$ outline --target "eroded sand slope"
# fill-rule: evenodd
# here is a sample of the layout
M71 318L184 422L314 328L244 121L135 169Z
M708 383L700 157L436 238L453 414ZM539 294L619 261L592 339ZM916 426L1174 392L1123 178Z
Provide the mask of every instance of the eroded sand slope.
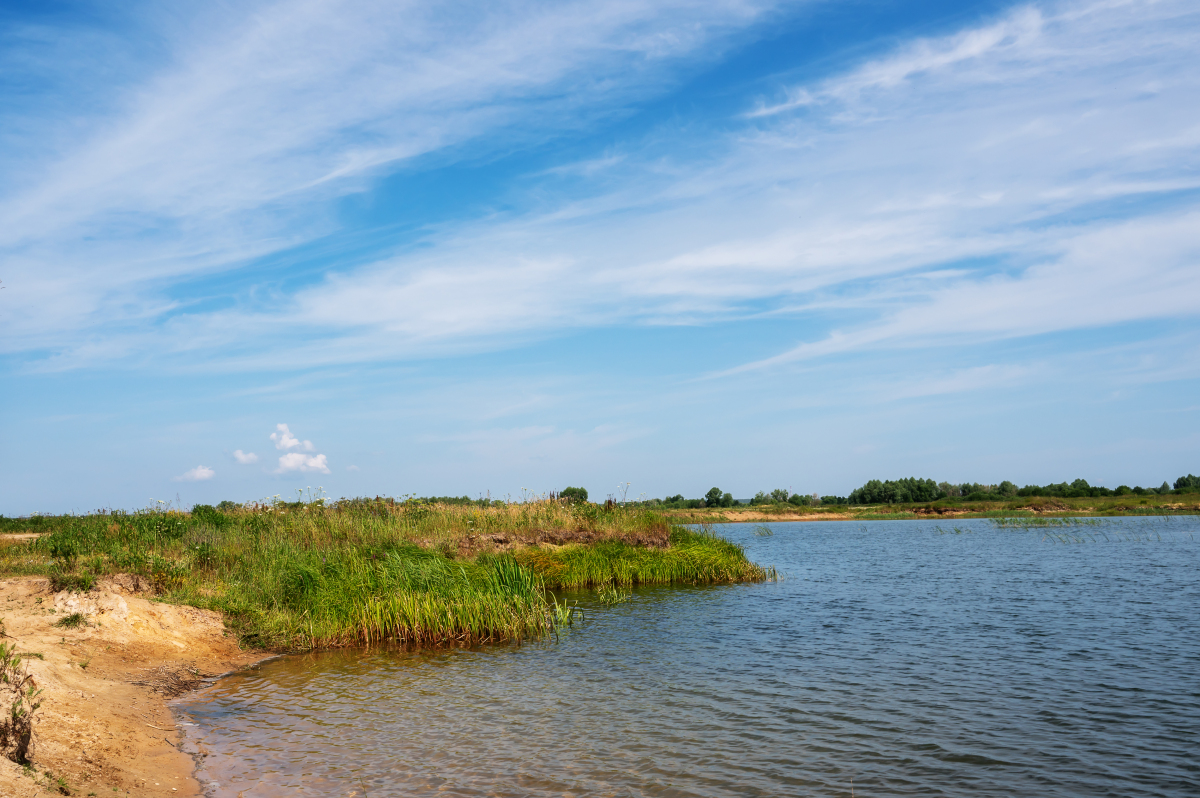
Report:
M242 651L216 613L151 601L140 578L126 575L103 581L89 594L50 592L48 580L36 577L0 579L0 613L8 642L24 653L41 654L44 659L25 657L43 693L42 717L35 728L32 761L38 776L36 781L18 765L0 758L0 795L18 798L61 794L43 773L64 779L72 795L145 795L200 796L199 786L192 778L193 761L177 749L179 735L165 701L170 695L195 683L199 675L221 674L264 658L263 652ZM71 629L55 627L56 622L72 613L83 613L87 625Z

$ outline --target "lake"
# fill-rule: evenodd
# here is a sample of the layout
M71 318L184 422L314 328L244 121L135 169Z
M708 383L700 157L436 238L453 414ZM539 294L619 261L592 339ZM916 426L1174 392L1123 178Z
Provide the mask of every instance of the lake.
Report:
M1193 517L1108 519L1060 528L999 528L989 520L778 523L767 534L751 525L718 526L715 531L745 546L751 560L779 568L781 581L753 585L637 588L627 603L605 608L591 591L565 595L585 610L585 620L544 643L437 651L357 651L283 657L221 680L176 704L191 749L205 752L201 777L213 796L852 796L1200 796L1200 519Z

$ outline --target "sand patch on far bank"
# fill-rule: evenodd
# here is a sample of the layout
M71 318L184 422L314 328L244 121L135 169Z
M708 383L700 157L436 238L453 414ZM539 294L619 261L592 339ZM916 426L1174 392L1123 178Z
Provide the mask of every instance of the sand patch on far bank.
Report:
M201 796L200 788L192 775L194 761L176 747L181 739L165 699L198 683L199 676L221 674L265 658L264 652L242 651L216 613L153 601L143 591L147 586L141 578L124 575L102 581L90 593L51 592L45 577L19 577L0 580L0 616L4 622L6 640L24 654L41 654L43 658L24 657L44 694L41 717L35 728L31 759L42 787L13 762L0 758L0 795L22 798L52 795L44 771L64 779L74 795L98 794L144 796ZM83 613L87 625L72 629L55 627L53 623L73 613Z
M856 516L852 514L824 513L807 513L799 512L789 513L767 512L748 510L723 510L709 514L702 511L695 514L677 511L667 514L673 523L742 523L756 521L828 521L853 520Z

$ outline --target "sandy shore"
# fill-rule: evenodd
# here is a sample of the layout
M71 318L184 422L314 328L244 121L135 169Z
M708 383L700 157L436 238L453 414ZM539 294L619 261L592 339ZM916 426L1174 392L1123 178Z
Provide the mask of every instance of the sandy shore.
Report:
M7 643L16 643L19 653L42 655L25 657L44 695L40 719L35 728L31 757L34 773L0 757L0 795L16 798L62 794L54 780L62 778L72 795L201 796L200 786L193 777L194 761L179 749L180 737L166 699L199 684L200 677L225 673L266 658L267 653L241 650L216 613L152 601L141 578L124 575L101 581L89 594L51 592L46 578L27 577L0 579L0 611ZM87 625L68 630L52 625L70 613L84 613Z
M856 516L852 514L822 513L806 513L802 511L790 512L766 512L749 509L745 510L722 509L706 511L702 509L694 511L678 510L663 513L674 523L735 523L762 522L823 521L855 520Z

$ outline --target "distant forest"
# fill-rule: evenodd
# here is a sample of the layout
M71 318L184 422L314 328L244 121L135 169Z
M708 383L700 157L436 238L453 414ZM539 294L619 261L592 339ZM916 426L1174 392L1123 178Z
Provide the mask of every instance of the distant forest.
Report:
M1023 497L1051 497L1066 498L1197 493L1200 489L1200 477L1190 474L1180 477L1171 484L1165 481L1157 488L1119 486L1114 489L1091 485L1083 479L1046 485L1028 485L1018 488L1016 484L1007 480L996 484L936 482L932 479L906 478L895 480L871 480L845 497L830 495L792 493L785 489L761 491L749 500L738 500L715 486L701 498L688 499L681 495L640 501L639 504L679 509L690 508L791 504L795 506L832 505L861 505L927 503L944 500L984 501ZM570 490L578 499L587 500L587 491L576 487L563 492L564 497Z
M1041 486L1029 485L1020 488L1008 480L996 484L936 482L932 479L906 478L885 481L871 480L845 497L833 495L800 494L784 489L761 491L748 499L735 499L731 493L714 486L703 497L688 499L681 494L660 498L641 498L626 500L622 497L609 495L605 501L617 504L672 509L728 508L738 506L772 505L813 506L899 504L927 503L944 500L973 501L1003 500L1018 497L1050 497L1067 498L1200 493L1200 477L1190 474L1180 477L1171 484L1165 481L1157 488L1119 486L1114 489L1091 485L1084 479ZM408 497L392 501L504 507L505 500L475 497L459 496ZM575 503L589 502L589 492L583 487L568 487L549 494L550 498ZM337 504L356 504L383 501L378 498L340 499ZM242 505L225 500L218 505L219 510L231 510Z

